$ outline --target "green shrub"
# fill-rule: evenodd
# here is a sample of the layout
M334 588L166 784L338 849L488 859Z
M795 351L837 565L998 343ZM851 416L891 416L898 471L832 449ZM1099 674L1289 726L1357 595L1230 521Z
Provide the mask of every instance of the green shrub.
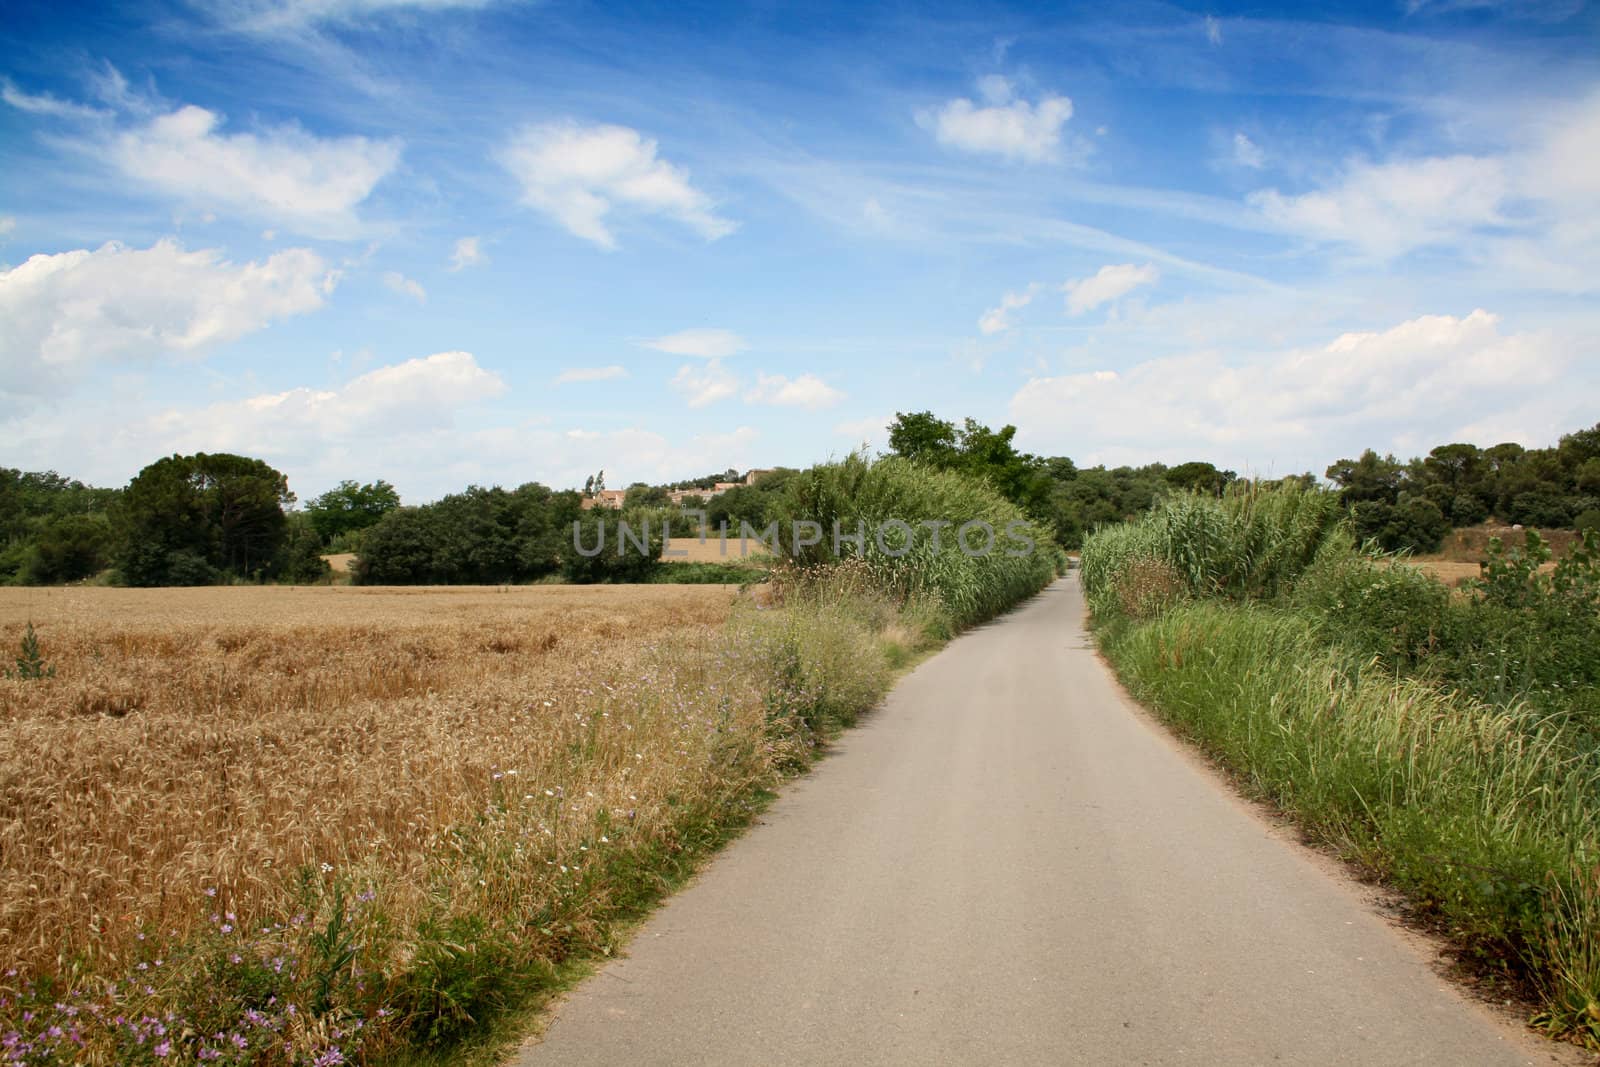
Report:
M869 568L874 586L900 604L920 598L936 600L956 630L982 622L1039 591L1055 577L1063 557L1049 534L983 481L952 471L937 470L897 456L871 461L858 454L837 463L821 465L791 477L774 509L784 552L803 566L859 559ZM996 534L992 549L985 554L966 554L959 545L960 531L968 523L984 524ZM795 536L797 522L813 522L822 531L820 543L804 545ZM968 530L968 546L977 551L987 542L978 524ZM858 531L864 534L860 545L851 539ZM945 523L941 529L930 528L926 523Z

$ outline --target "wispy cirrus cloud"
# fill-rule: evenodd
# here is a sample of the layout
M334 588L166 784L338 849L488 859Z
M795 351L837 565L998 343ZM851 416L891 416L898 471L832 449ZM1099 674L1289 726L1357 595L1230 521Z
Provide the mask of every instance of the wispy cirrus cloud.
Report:
M327 25L350 24L386 15L439 13L451 11L476 10L488 7L497 0L213 0L196 5L209 13L217 24L231 30L250 33L284 33Z
M103 119L110 117L111 112L59 98L49 93L31 94L20 89L9 79L0 77L0 100L15 109L33 114L73 120Z

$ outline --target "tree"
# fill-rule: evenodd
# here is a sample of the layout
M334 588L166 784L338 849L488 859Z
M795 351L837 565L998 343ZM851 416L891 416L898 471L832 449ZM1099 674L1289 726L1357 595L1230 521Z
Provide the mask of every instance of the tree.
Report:
M117 543L116 561L125 582L136 585L195 584L209 572L228 572L241 577L268 574L288 531L284 507L295 500L283 475L262 461L236 455L198 453L191 456L173 455L141 469L123 493L114 515Z
M1191 461L1166 470L1164 477L1168 484L1179 490L1204 493L1214 496L1221 496L1226 486L1237 478L1236 472L1220 470L1209 462Z
M906 458L943 468L953 464L957 450L957 431L953 423L939 419L928 411L912 413L897 413L895 421L889 426L889 445L893 452Z
M384 515L400 506L400 498L393 485L381 479L364 485L351 480L341 481L338 486L311 500L305 508L312 527L325 545L356 531L367 529L377 523Z

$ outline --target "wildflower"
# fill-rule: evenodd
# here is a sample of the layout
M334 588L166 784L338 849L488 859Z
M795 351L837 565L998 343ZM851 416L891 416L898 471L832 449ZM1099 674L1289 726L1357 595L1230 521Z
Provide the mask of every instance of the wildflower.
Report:
M159 1058L164 1058L171 1053L171 1044L170 1040L164 1040L152 1048L153 1054Z

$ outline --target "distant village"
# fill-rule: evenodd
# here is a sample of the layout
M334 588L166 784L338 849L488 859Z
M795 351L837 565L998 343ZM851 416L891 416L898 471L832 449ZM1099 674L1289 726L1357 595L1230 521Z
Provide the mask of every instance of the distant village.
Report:
M718 481L709 488L693 487L668 491L667 495L673 505L681 506L689 499L709 500L731 489L752 485L761 477L774 472L774 468L750 469L740 481ZM601 489L586 494L581 505L584 509L604 508L620 510L623 506L628 489Z

